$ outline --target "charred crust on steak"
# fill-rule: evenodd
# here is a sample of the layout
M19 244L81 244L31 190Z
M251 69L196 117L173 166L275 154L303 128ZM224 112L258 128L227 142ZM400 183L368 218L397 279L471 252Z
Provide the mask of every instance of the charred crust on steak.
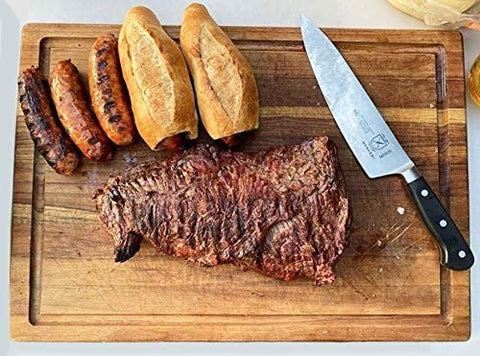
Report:
M230 263L245 269L252 269L268 276L287 281L303 276L312 278L317 285L334 282L333 268L346 246L351 219L351 210L335 145L327 136L313 138L296 145L276 147L270 150L251 153L234 152L203 144L199 144L185 151L175 153L168 159L138 166L110 179L107 184L97 191L94 198L102 221L114 239L116 247L116 261L125 261L138 251L143 236L162 254L177 256L207 267Z
M142 235L130 231L120 245L116 248L115 255L115 262L119 262L121 263L126 261L132 257L137 253L140 248L140 244L142 240Z

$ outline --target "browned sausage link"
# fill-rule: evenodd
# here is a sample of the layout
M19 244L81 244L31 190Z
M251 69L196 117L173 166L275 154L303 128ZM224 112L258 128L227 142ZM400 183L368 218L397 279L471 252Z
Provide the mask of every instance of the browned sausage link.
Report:
M225 144L229 146L233 146L237 145L241 142L241 138L240 135L236 134L234 134L229 136L228 136L221 139Z
M124 86L117 49L117 40L113 34L106 34L98 37L91 49L89 59L89 83L90 95L94 112L98 119L100 124L107 135L116 145L127 145L132 143L135 137L135 126L128 99Z
M176 151L181 149L183 145L184 135L183 133L180 133L173 136L164 139L161 143L166 149L172 151Z
M19 77L18 85L20 105L25 116L25 121L37 149L43 156L47 162L57 173L65 175L72 175L79 162L79 156L72 142L62 127L54 113L47 81L39 69L33 67L23 71Z
M94 161L108 160L112 158L112 149L107 137L99 125L89 107L85 96L85 92L82 86L80 75L77 68L68 60L58 62L51 74L50 79L52 98L61 122L70 137L83 154L86 157Z

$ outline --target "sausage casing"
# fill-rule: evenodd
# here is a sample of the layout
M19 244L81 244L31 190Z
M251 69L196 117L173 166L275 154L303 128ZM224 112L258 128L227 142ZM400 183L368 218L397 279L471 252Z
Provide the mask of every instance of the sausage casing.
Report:
M127 145L132 143L135 137L136 130L127 95L124 86L118 53L118 42L113 34L104 34L97 38L91 49L89 59L89 87L92 107L99 122L107 136L117 145Z
M86 158L96 161L100 161L112 159L112 149L107 137L98 123L88 105L78 69L72 64L70 60L65 60L57 63L50 76L50 85L52 97L54 103L61 122L67 133Z
M229 136L221 138L221 140L228 146L234 146L238 145L241 141L241 139L240 134L234 134Z
M173 136L165 138L161 143L164 148L170 151L177 151L183 148L183 143L185 139L185 135L184 133L180 133Z
M72 175L79 163L79 156L75 148L73 143L67 135L54 113L50 96L50 92L47 80L38 68L32 67L20 73L18 83L19 101L25 117L25 121L37 149L43 156L49 165L58 173L64 175Z

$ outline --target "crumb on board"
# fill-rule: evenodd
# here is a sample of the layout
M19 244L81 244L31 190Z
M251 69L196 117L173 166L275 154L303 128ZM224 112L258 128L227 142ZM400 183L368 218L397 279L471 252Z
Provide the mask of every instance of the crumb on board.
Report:
M138 159L136 155L134 154L124 153L122 156L124 162L128 165L135 165L138 163Z
M380 266L379 273L383 272L383 267L381 267Z
M400 206L398 208L397 206L397 210L396 208L398 214L400 215L404 215L405 213L405 208Z

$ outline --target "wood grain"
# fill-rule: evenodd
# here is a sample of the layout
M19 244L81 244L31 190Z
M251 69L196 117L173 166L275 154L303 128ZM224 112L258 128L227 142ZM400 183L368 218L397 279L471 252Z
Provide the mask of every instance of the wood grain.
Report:
M226 31L251 63L258 83L261 107L261 128L249 137L240 149L250 151L297 142L314 135L328 134L337 143L353 206L354 220L349 245L336 268L337 283L317 288L304 279L288 283L270 279L251 271L243 272L229 265L206 269L170 257L160 256L146 243L136 257L124 264L113 263L113 243L99 222L91 197L94 190L111 176L138 162L154 158L161 159L164 154L150 151L143 142L117 150L113 161L99 164L84 160L74 178L56 175L35 151L19 109L17 115L12 231L10 308L11 336L14 340L73 341L121 341L242 340L467 340L470 334L470 295L469 272L453 272L438 266L438 254L432 239L419 218L399 177L369 180L356 162L335 125L317 86L303 49L299 29L287 28L225 27ZM426 31L332 30L325 30L343 53L403 145L447 206L463 233L468 236L468 201L466 138L462 41L459 32ZM118 25L28 24L23 29L20 69L38 64L47 76L56 61L71 58L85 78L89 50L97 35L106 32L119 33ZM167 32L178 41L178 27L166 27ZM201 130L199 141L209 142L207 135ZM405 215L398 215L397 207L405 207Z

